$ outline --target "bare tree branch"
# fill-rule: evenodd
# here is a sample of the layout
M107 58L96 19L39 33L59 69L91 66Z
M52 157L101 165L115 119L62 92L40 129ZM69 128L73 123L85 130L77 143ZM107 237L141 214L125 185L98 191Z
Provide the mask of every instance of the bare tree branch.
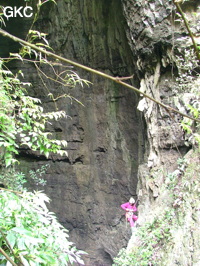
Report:
M190 28L187 20L183 11L182 10L181 6L180 6L179 2L178 2L175 0L174 1L174 3L183 20L188 32L193 44L196 55L199 61L200 61L200 55L198 47L196 42L194 38L194 36Z
M8 256L4 250L0 247L0 254L1 252L3 256L14 266L18 266L19 265L15 264L15 262Z
M170 112L174 112L181 115L181 116L186 117L194 121L199 122L200 122L200 120L196 118L187 115L181 112L176 109L164 104L161 102L141 91L133 86L121 81L119 77L113 77L100 71L94 69L78 63L55 54L33 44L25 41L15 36L10 34L4 30L0 29L0 34L13 40L16 42L20 43L44 54L55 59L72 65L90 72L100 76L107 79L111 80L124 86L149 99L162 107L166 110L169 110Z

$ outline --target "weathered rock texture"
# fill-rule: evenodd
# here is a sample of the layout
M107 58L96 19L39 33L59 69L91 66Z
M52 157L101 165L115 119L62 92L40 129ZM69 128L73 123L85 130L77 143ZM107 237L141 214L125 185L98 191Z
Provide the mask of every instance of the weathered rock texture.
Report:
M53 126L52 131L56 129L58 137L67 139L68 145L69 158L51 161L49 173L46 177L48 181L45 191L52 199L51 209L57 213L62 224L70 230L70 237L76 243L77 247L88 252L88 258L85 262L89 265L111 265L112 259L121 247L126 244L130 232L126 229L123 214L120 208L120 204L128 199L130 195L136 195L137 176L138 166L143 160L144 150L145 128L141 113L137 110L138 96L133 92L111 82L77 69L73 69L82 77L92 82L90 86L78 87L72 90L61 86L50 90L57 95L64 93L69 93L83 103L84 107L74 102L71 106L69 101L61 101L57 103L60 109L64 109L71 118L66 121L62 121ZM42 25L41 30L49 33L49 40L56 53L105 72L115 76L127 76L137 71L127 39L125 30L127 26L123 13L123 9L120 1L59 1L48 13L44 12L38 24ZM138 84L137 76L133 84ZM45 108L49 108L49 102Z
M137 107L144 112L147 128L149 144L148 159L146 163L140 165L138 173L138 195L140 200L139 213L139 224L142 225L146 222L151 222L171 206L174 206L183 216L185 223L177 223L173 230L173 242L167 243L168 251L163 255L159 265L199 265L199 247L198 240L199 230L194 228L199 228L199 212L198 208L199 202L195 193L181 187L184 182L192 182L186 180L194 177L199 181L198 169L198 165L191 167L194 171L185 179L181 177L174 191L169 189L164 190L167 175L177 168L176 162L178 158L183 156L189 149L185 145L184 134L179 124L181 118L177 115L173 115L146 99L142 99ZM141 75L140 85L140 89L159 100L172 106L176 103L176 107L185 112L188 111L186 107L188 102L195 98L194 88L196 81L199 85L199 79L192 82L193 90L193 94L191 94L189 83L186 90L178 90L176 80L178 69L177 55L182 55L187 65L187 56L184 56L186 50L190 50L191 44L191 40L183 23L175 22L176 17L172 1L135 1L134 5L131 1L124 1L125 5L125 12L129 26L129 31L127 35L134 54L137 58L137 62L138 70ZM198 1L190 1L181 6L186 14L194 34L198 35L199 29L199 5ZM133 236L129 244L128 249L136 247L138 243L139 239ZM173 192L180 202L180 206L175 206L172 197ZM190 166L192 160L189 155L185 157ZM138 23L137 17L143 19ZM190 197L195 199L189 201Z
M50 166L45 177L47 184L44 188L46 193L52 198L51 210L55 211L63 225L70 230L70 239L76 243L77 247L88 252L88 258L85 262L89 265L111 265L113 257L117 255L120 248L126 244L130 236L129 228L126 228L123 212L120 208L120 204L128 200L131 195L136 195L137 177L138 166L143 160L145 148L145 127L141 112L137 111L138 95L114 83L76 69L71 69L77 72L79 76L89 80L94 84L82 87L78 86L74 89L58 85L45 80L50 91L56 97L66 93L71 95L83 103L85 107L73 101L72 105L70 99L60 99L57 103L58 108L66 111L70 118L55 123L48 128L58 137L68 141L68 158L51 157L48 161L42 156L37 156L26 150L21 150L20 157L22 170L35 169L48 162ZM130 49L126 35L127 24L123 14L123 8L120 1L58 1L57 5L50 5L45 7L37 26L44 32L48 33L49 41L56 53L116 76L128 76L136 72L135 60ZM55 108L54 104L47 96L48 92L39 78L36 69L27 64L20 65L26 77L34 84L30 94L41 99L46 110L51 110ZM50 76L48 67L42 67L43 71ZM138 84L138 78L135 74L134 86Z
M126 228L123 213L120 209L120 204L127 200L131 194L136 196L137 183L139 178L139 189L143 196L140 200L140 222L144 221L150 207L159 194L159 187L163 180L161 175L156 180L151 178L151 169L158 170L162 164L167 172L175 169L177 158L188 150L184 146L182 130L177 126L179 121L177 115L172 121L170 114L153 103L139 97L135 93L112 82L78 69L71 69L77 72L79 76L92 82L90 86L77 86L74 90L45 80L49 92L45 89L34 68L26 64L20 66L33 84L32 95L40 97L46 110L52 110L56 105L46 96L51 91L57 97L65 93L73 96L83 103L85 107L73 101L60 98L57 102L57 106L60 110L64 109L70 117L67 121L63 120L55 123L49 127L56 137L68 140L69 158L61 158L53 156L47 161L43 156L35 155L26 150L21 151L20 157L22 169L36 169L41 165L49 163L50 167L45 177L47 184L44 191L52 198L51 208L58 216L61 223L70 230L70 238L76 243L77 247L88 252L86 260L87 265L111 265L113 257L118 253L119 249L126 245L130 235L129 228ZM173 6L171 1L164 0L160 1L96 0L65 0L57 1L57 5L45 5L37 25L42 32L46 32L51 45L56 53L114 76L128 76L134 73L134 78L131 83L155 98L169 104L173 95L174 77L177 70L172 67L173 47L173 40L179 36L179 31L172 28ZM139 108L145 113L145 121L142 117L142 113L136 109L140 100ZM46 74L50 71L47 67L41 67ZM150 176L148 183L144 176Z

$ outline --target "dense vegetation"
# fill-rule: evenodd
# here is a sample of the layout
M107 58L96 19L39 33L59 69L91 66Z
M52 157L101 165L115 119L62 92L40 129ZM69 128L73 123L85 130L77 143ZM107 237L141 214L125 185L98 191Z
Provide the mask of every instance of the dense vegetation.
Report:
M24 185L27 181L27 176L23 173L17 171L16 166L19 162L16 158L19 152L19 148L24 147L48 157L53 153L63 156L67 156L66 145L67 147L67 141L57 139L48 131L47 126L52 120L57 120L61 118L67 118L65 111L58 111L56 107L56 100L50 92L48 96L55 102L55 109L50 112L45 112L42 106L41 100L30 96L31 83L22 81L24 76L21 70L14 74L8 67L8 63L12 60L16 60L32 62L38 70L38 78L46 78L44 74L39 67L43 64L50 66L53 71L55 66L38 52L28 46L22 46L19 52L14 54L10 53L9 58L0 58L0 159L1 169L0 180L1 184L0 195L0 264L3 265L68 265L74 262L84 263L80 256L86 253L76 249L73 243L68 240L68 233L58 221L54 214L50 212L46 206L46 202L49 202L49 198L42 192L28 192ZM50 50L46 35L36 30L33 30L34 24L37 20L41 6L48 1L39 1L37 3L37 9L32 26L26 38L29 42L45 49ZM63 66L64 70L62 73L57 75L54 81L59 82L65 86L74 87L77 83L82 84L82 81L76 73ZM45 171L45 167L34 172L29 172L30 177L37 183L46 183L41 177ZM6 20L1 13L1 23L6 27ZM68 97L68 95L62 95L62 97Z

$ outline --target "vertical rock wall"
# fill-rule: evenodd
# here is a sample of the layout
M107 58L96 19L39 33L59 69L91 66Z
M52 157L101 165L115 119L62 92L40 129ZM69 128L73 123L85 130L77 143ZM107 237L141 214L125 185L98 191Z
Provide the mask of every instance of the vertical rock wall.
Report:
M187 113L187 108L183 105L187 104L187 91L183 91L178 90L177 75L178 77L177 56L184 55L184 51L191 49L191 41L185 26L176 15L176 8L172 1L149 1L141 0L133 2L131 1L123 1L124 7L124 12L128 25L127 37L133 54L137 59L136 63L138 68L140 83L140 90L144 92L167 105L177 108L181 111ZM171 113L147 99L143 98L138 105L138 109L143 111L147 125L148 139L149 143L148 158L145 164L140 165L138 176L139 181L138 192L141 188L140 211L141 220L145 220L149 213L149 209L154 205L160 204L154 200L159 196L159 189L163 183L163 178L177 167L177 159L186 154L190 147L186 147L184 137L184 133L180 125L181 116L176 114ZM199 28L198 11L199 1L186 1L182 8L186 14L194 34L198 34Z
M73 69L79 76L93 83L89 86L78 86L74 89L45 81L50 91L56 97L66 93L78 99L85 107L73 101L60 98L57 102L58 109L64 109L70 117L67 121L59 121L50 126L50 130L58 137L68 141L68 158L51 157L48 161L27 151L21 151L21 167L25 169L36 168L49 162L50 166L45 177L47 184L44 189L52 200L51 208L58 216L61 223L70 230L70 239L76 243L77 247L88 252L88 257L85 262L89 265L112 265L112 259L118 252L121 247L125 246L130 236L129 228L126 228L123 212L120 208L120 204L128 200L131 194L136 196L137 176L138 166L143 160L145 145L145 126L141 114L137 109L138 97L135 93L112 82L78 69ZM74 1L58 1L56 5L45 6L37 26L42 32L46 32L51 45L57 54L76 61L115 76L128 76L136 72L135 59L129 46L126 34L127 25L124 17L121 1L92 1L88 0L84 1L72 0ZM48 98L46 89L38 78L36 70L25 63L23 70L33 84L32 95L40 98L47 111L55 107L53 102ZM137 87L138 79L136 74L132 82ZM41 69L47 73L46 66Z
M169 211L176 214L173 218L174 225L171 224L172 241L165 240L165 245L156 245L152 256L148 263L152 260L154 265L156 258L160 258L158 265L199 265L199 217L199 200L195 193L195 188L187 189L184 182L193 184L192 177L199 181L199 170L198 168L199 154L192 151L188 152L192 147L191 143L186 145L184 133L180 125L182 117L159 107L147 99L141 99L137 108L144 112L147 125L148 139L149 143L148 158L146 162L140 165L138 173L139 217L139 225L150 224L162 217L163 213ZM138 73L140 74L140 89L156 99L181 111L189 114L188 103L199 102L199 72L198 63L195 64L196 56L193 57L193 47L190 37L184 24L176 14L175 7L172 1L144 1L123 1L125 15L127 19L129 27L127 34L132 52L137 58ZM200 27L199 18L199 1L185 1L181 5L194 36L198 36ZM145 249L148 245L148 237L141 240L137 235L133 235L128 246L128 251L132 252L130 256L134 257L133 253L139 246L144 248L144 254L149 252ZM176 169L176 173L180 171L180 161L184 159L189 169L184 169L183 173L178 175L178 181L173 189L174 176L170 182L172 187L168 186L169 178L170 174ZM146 234L153 235L158 227L155 227ZM191 72L187 71L188 62L190 62ZM176 203L181 197L181 202L178 207ZM191 84L186 82L187 79L192 79ZM198 83L197 93L195 93L195 87ZM176 162L179 157L179 169ZM183 63L180 68L180 57ZM181 223L179 217L183 216ZM198 44L198 38L195 39ZM163 223L166 224L166 218ZM180 75L180 79L176 78ZM185 82L186 86L182 86Z

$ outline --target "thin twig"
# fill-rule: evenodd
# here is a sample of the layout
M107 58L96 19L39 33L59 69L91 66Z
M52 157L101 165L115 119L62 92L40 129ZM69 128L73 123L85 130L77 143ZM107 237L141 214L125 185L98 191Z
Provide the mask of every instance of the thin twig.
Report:
M39 70L41 69L36 65L38 64L34 63L35 66L37 70L38 74L38 76L39 76L44 87L44 89L45 87L48 93L49 96L51 94L48 87L47 86L44 80L43 79L43 78ZM53 102L54 102L56 112L57 110L58 112L58 108L56 103L54 99L54 97L52 97Z
M200 122L200 120L196 118L187 115L181 112L176 109L162 103L152 97L141 91L133 86L121 81L117 77L113 77L100 71L94 69L81 64L65 58L61 56L55 54L35 45L25 41L15 36L10 34L4 30L0 29L0 34L13 40L16 42L20 43L23 45L28 46L33 49L38 51L46 55L56 59L75 66L100 76L107 79L111 80L124 86L147 98L166 109L179 114L184 117L186 117L194 121L199 122Z
M8 256L4 250L0 247L0 251L5 258L14 266L18 266L19 265L15 264L15 262Z
M133 75L126 77L116 77L117 80L120 81L128 80L133 78L134 77L134 73Z
M35 64L37 68L37 70L41 72L43 76L44 74L45 78L49 79L57 83L63 85L61 86L65 86L72 87L72 86L67 84L66 81L67 80L63 80L65 81L65 83L55 79L47 75ZM56 76L58 77L57 73Z

